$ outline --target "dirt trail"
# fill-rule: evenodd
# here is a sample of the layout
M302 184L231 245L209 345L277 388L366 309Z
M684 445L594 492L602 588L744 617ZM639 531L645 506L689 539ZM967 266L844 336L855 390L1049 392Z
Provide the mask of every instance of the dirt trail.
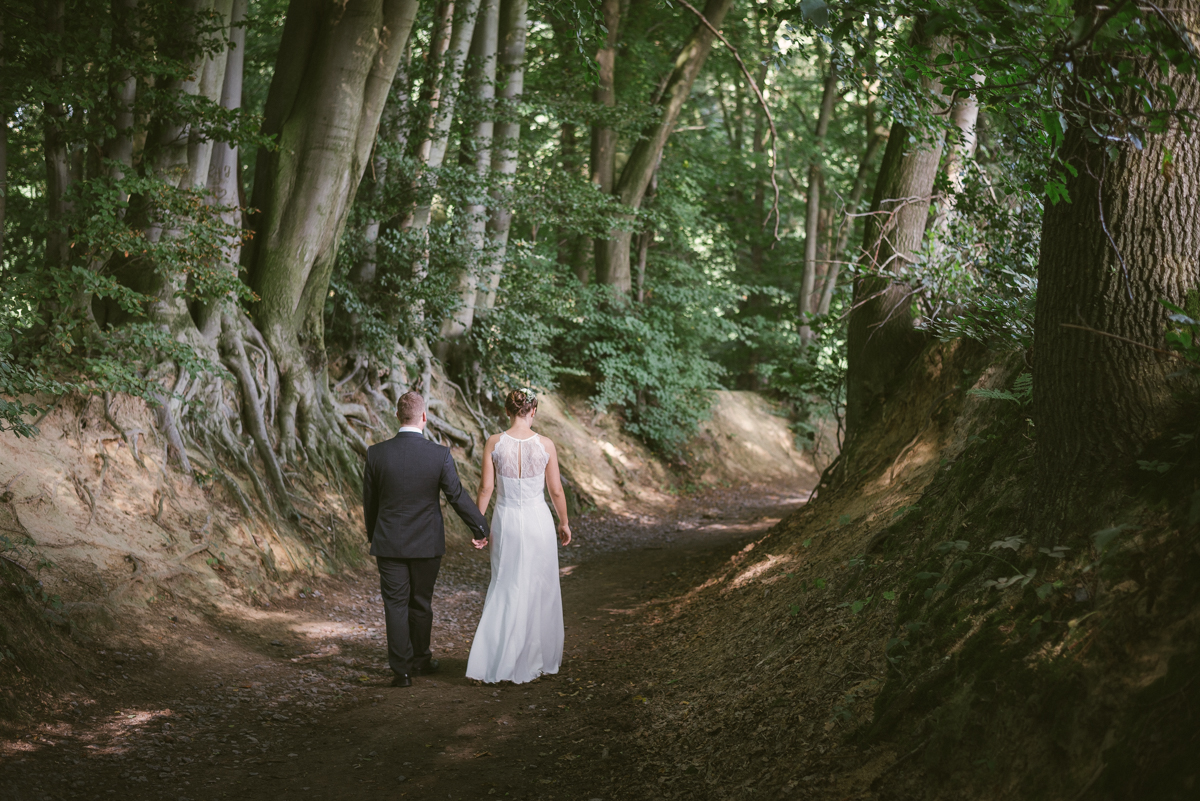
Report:
M679 596L806 499L806 495L758 490L710 492L680 501L669 518L594 516L578 521L576 545L561 552L567 635L563 668L558 675L520 686L479 686L463 677L470 641L482 604L488 573L486 554L454 554L444 565L435 605L434 649L443 667L435 676L417 678L412 689L392 689L384 655L382 614L375 571L314 586L300 598L234 618L199 618L184 609L154 607L139 630L112 638L97 656L99 669L65 701L56 719L26 731L0 731L0 797L10 801L74 799L358 799L384 792L387 798L440 798L615 799L628 797L621 778L634 762L603 744L636 724L642 640L660 599ZM608 772L608 784L593 778Z

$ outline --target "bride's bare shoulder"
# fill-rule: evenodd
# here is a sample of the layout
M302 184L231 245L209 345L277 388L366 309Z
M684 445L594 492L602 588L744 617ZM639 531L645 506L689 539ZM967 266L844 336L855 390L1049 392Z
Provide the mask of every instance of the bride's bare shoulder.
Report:
M502 433L499 433L492 435L487 439L485 444L485 448L490 449L494 449L497 444L502 438Z
M539 441L543 446L547 452L552 453L556 451L555 443L547 436L539 434Z

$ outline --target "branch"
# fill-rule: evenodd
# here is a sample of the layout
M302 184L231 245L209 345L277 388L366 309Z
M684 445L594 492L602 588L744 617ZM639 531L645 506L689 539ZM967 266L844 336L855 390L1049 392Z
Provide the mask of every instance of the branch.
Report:
M703 14L686 0L677 0L680 4L696 16L726 47L735 58L765 115L768 123L771 136L771 154L772 158L770 178L774 195L772 209L762 224L764 229L773 214L775 218L774 240L779 242L779 226L780 222L779 205L780 191L776 175L776 165L778 161L777 146L778 134L770 111L765 99L737 50L707 19Z
M1060 327L1082 330L1102 336L1114 339L1182 361L1192 367L1200 369L1200 363L1191 360L1177 352L1155 347L1121 336L1082 325L1064 323L1060 323Z

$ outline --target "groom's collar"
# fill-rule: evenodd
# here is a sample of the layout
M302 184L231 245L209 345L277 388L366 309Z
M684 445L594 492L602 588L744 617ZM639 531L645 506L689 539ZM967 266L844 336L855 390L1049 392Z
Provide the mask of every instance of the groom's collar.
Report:
M409 426L405 426L400 428L396 435L397 437L406 436L415 436L424 437L424 433L420 428Z

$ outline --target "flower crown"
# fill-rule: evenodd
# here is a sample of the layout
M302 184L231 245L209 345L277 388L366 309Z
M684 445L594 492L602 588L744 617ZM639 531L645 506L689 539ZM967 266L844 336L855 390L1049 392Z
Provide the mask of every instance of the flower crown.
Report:
M535 393L530 389L523 388L515 390L513 394L517 397L522 399L526 403L536 403L537 397Z

